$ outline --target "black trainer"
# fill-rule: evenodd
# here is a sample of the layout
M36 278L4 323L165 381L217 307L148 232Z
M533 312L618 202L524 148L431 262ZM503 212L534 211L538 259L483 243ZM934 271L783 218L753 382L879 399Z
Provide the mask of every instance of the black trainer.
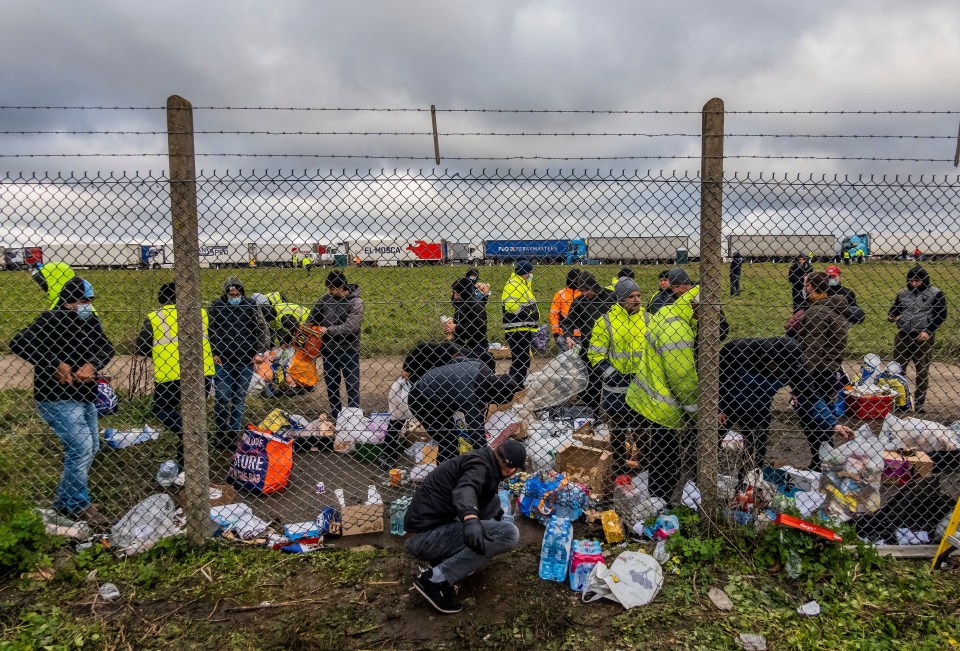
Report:
M429 578L433 570L429 568L419 574L414 583L415 588L427 601L437 611L444 614L454 614L462 611L462 604L455 599L453 587L446 581L439 583L432 582Z

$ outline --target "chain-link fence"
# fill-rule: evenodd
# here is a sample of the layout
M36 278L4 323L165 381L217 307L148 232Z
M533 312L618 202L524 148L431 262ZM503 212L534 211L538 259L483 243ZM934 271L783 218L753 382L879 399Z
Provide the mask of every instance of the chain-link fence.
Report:
M719 513L741 523L788 513L855 523L862 537L891 544L938 537L937 529L959 495L960 406L957 319L947 304L960 293L960 182L956 178L727 176L718 184L694 174L619 172L381 172L199 174L196 178L162 175L5 177L0 185L8 228L0 297L2 490L30 497L61 532L84 536L77 520L112 529L115 547L136 550L179 525L176 506L243 538L317 538L339 517L343 535L401 529L405 500L438 462L513 437L527 446L526 473L510 484L522 513L614 508L629 529L665 508L719 499ZM700 194L722 186L722 222L711 226ZM197 193L193 215L184 183Z

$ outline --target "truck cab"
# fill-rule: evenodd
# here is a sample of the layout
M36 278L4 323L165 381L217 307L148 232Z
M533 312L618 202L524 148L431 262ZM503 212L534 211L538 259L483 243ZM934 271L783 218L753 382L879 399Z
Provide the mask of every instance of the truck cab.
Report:
M869 235L865 234L860 234L856 235L851 235L844 238L841 243L841 255L845 252L849 252L850 258L855 258L860 253L865 257L870 256Z

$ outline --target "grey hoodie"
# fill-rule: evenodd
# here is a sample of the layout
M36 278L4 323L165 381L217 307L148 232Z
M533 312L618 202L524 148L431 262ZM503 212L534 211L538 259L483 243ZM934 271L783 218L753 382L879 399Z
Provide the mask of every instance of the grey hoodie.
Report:
M308 323L328 328L323 338L323 352L335 352L351 350L359 350L361 329L363 314L363 302L360 296L360 289L358 285L352 284L347 286L350 292L346 298L340 299L334 297L328 293L323 294L316 302L312 309L308 319Z

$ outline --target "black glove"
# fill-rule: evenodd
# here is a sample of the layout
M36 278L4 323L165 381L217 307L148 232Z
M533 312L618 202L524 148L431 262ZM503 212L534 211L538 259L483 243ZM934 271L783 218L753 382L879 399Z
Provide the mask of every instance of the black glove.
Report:
M484 555L486 550L483 527L481 521L477 518L470 518L463 521L463 535L466 546L479 555Z

